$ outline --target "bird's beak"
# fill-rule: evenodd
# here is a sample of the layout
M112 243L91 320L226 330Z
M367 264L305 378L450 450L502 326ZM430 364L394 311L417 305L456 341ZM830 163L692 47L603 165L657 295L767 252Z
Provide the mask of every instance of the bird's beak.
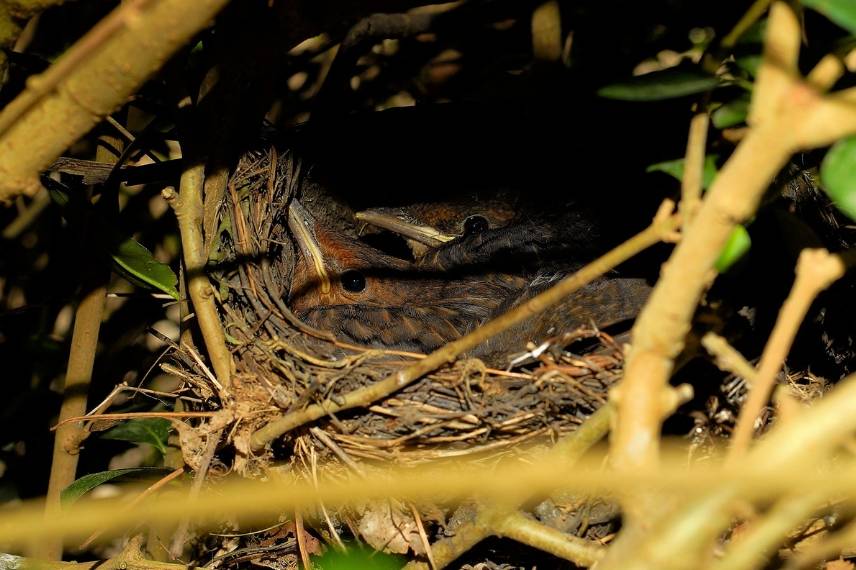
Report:
M356 219L382 229L387 230L431 248L438 247L456 238L456 236L444 233L428 225L421 224L403 210L398 208L374 208L355 213Z
M331 284L330 275L326 268L321 250L315 233L316 223L314 218L300 203L297 199L292 199L289 205L288 218L288 225L306 261L308 267L313 269L320 285L320 291L323 297L331 293Z

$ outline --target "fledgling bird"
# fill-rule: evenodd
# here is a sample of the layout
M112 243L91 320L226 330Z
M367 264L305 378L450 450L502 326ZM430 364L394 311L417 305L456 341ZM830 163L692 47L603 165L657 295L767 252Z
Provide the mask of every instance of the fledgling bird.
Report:
M414 261L398 259L322 225L295 200L289 210L289 225L300 249L289 298L293 310L303 321L353 343L385 348L429 352L468 332L511 307L527 300L582 264L578 255L591 246L590 230L582 220L568 215L563 223L551 224L530 220L514 224L511 220L471 229L424 250ZM610 276L589 284L552 310L500 335L471 353L499 365L506 356L519 351L528 339L538 341L592 322L605 326L634 317L650 290L642 280ZM415 231L398 215L394 224L379 225L403 235L419 235L428 227L427 235L439 231L421 221Z

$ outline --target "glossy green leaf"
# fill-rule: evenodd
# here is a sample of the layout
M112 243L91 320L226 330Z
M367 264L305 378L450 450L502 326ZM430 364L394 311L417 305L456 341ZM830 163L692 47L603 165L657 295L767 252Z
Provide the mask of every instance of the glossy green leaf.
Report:
M321 556L312 558L313 565L320 570L397 570L403 567L406 562L400 557L374 551L358 545L350 545L347 552L330 549Z
M90 491L100 485L123 476L131 475L160 473L166 471L161 468L142 467L138 468L133 468L119 469L88 474L76 480L61 492L61 501L63 505L71 504Z
M856 220L856 136L851 136L836 142L827 153L823 160L820 171L822 186L838 208L852 219Z
M684 166L685 159L677 159L651 165L647 167L646 172L663 172L672 176L679 181L683 180ZM709 155L705 157L702 185L704 189L708 188L716 177L717 171L716 165L717 155Z
M846 29L852 33L856 34L856 1L852 0L802 0L802 4L819 12L840 26Z
M678 68L670 68L634 77L626 81L605 86L598 91L599 95L606 98L633 101L652 101L680 97L711 90L720 84L720 79L696 69Z
M166 454L167 441L171 428L171 424L168 420L161 418L143 418L124 422L102 433L101 437L105 439L125 441L137 443L147 443L152 445L163 454Z
M751 247L751 238L747 229L741 225L734 228L716 262L715 265L716 270L721 273L725 271L745 255Z
M711 120L714 126L719 129L723 129L744 123L748 114L750 102L748 98L739 98L723 105L714 111L711 116Z
M158 262L147 248L132 239L127 239L119 244L117 248L111 253L117 271L136 283L140 283L164 292L178 300L179 296L176 286L178 281L176 275L168 265Z

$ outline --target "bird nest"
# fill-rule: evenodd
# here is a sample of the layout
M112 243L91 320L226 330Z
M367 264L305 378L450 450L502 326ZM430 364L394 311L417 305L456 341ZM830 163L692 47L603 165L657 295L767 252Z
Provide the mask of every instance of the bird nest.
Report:
M505 369L490 368L481 360L463 357L386 397L354 399L361 390L389 377L423 358L420 354L358 346L339 341L327 331L315 330L298 319L288 306L289 282L295 270L296 251L287 221L290 201L307 191L306 169L292 152L279 154L273 148L245 155L230 180L222 205L219 241L214 245L223 321L236 369L229 392L232 428L228 436L237 452L234 469L245 474L260 474L272 460L287 459L295 462L308 451L336 465L356 461L391 461L407 465L437 458L479 456L502 453L523 443L548 442L573 429L606 401L607 389L618 379L622 364L622 349L610 336L592 327L562 332L549 343L536 347L520 338L520 357ZM308 407L326 402L348 403L346 411L326 413L313 422L297 421L284 435L261 447L252 438L270 422L297 416ZM191 384L216 408L217 390L210 389L198 367L199 381Z

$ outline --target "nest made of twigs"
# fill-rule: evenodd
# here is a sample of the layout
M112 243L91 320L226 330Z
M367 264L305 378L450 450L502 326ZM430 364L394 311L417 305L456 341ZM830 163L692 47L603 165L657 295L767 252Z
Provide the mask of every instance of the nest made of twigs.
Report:
M221 230L215 253L223 320L236 368L230 392L234 424L228 436L238 452L234 469L247 474L255 473L278 455L295 459L311 445L322 461L393 461L403 465L444 457L463 457L503 452L524 442L549 441L573 429L606 400L607 389L620 377L622 350L608 335L594 329L571 331L556 340L556 346L508 370L490 369L477 359L463 359L424 378L393 395L337 417L332 414L311 426L288 432L278 444L256 454L248 451L251 434L274 418L327 399L334 401L358 388L377 382L411 363L421 355L341 344L325 331L315 331L296 318L287 305L288 284L293 270L295 250L286 224L289 200L307 189L308 169L294 153L271 149L245 154L230 180L221 210ZM204 390L206 383L197 370L196 392L217 407L215 391ZM580 356L565 348L576 342L586 344L588 355ZM526 339L520 339L521 352L526 350Z

